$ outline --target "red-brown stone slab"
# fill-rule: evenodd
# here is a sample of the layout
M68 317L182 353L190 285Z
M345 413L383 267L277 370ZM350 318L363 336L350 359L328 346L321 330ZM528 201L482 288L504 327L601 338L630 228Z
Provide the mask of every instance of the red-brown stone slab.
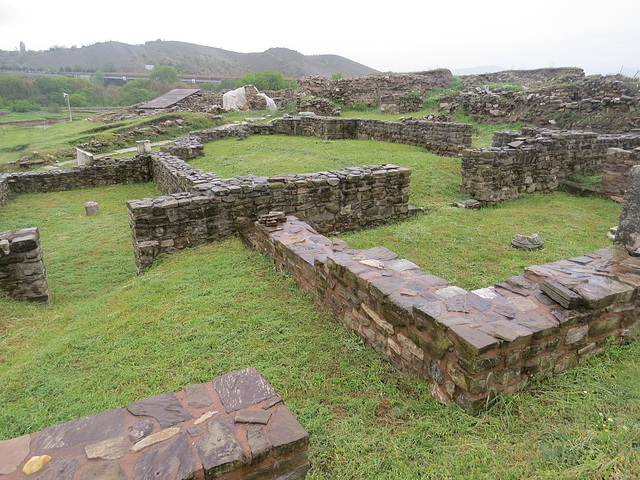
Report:
M0 441L0 475L8 474L16 470L20 464L24 461L29 453L30 449L31 435L24 435L24 436L9 440Z
M227 413L254 405L275 396L275 391L271 385L253 368L248 368L218 377L214 380L214 386Z

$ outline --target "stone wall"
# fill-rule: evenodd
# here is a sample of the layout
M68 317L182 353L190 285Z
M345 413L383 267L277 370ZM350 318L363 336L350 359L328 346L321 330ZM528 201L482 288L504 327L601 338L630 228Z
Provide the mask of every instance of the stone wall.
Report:
M608 338L623 342L640 339L637 296L639 259L630 257L622 247L611 247L584 256L525 269L525 273L489 288L471 291L448 285L447 281L424 272L411 262L382 247L360 250L349 249L345 242L321 236L307 224L289 216L285 223L269 227L259 224L242 232L244 238L257 249L273 258L275 264L288 271L304 290L315 296L317 303L362 338L365 343L387 356L399 371L434 384L433 395L444 403L454 402L472 414L484 407L491 394L511 394L523 388L531 376L547 373L557 373L576 366L582 358L601 351Z
M89 167L75 167L68 170L58 170L42 172L23 172L4 174L1 182L6 182L12 194L55 192L81 188L111 185L139 183L149 182L153 179L147 157L142 156L132 158L115 160L97 160ZM4 196L0 192L0 202Z
M40 244L39 230L35 227L13 231L0 232L0 290L4 291L9 297L15 300L41 302L47 303L49 299L49 291L42 251Z
M265 124L229 125L207 130L193 131L187 136L176 139L175 146L162 150L185 160L203 155L203 144L213 141L230 137L245 138L249 135L266 134L275 134L316 137L326 140L359 139L366 139L419 146L439 155L456 155L466 148L471 146L473 126L469 124L409 119L399 122L368 119L326 117L322 116L292 116L288 115Z
M323 76L311 76L302 78L298 82L298 90L306 94L329 99L344 105L364 104L371 105L380 103L381 96L393 94L401 94L409 92L416 92L422 95L427 95L434 87L445 88L449 87L452 77L451 71L445 69L415 73L382 75L370 75L352 78L342 78L334 81Z
M600 193L605 196L622 198L625 193L628 179L631 168L636 165L640 165L640 146L633 150L625 150L618 148L612 148L608 149L606 159L603 166L602 179L600 189Z
M396 94L392 95L382 95L380 101L381 114L401 114L415 112L422 110L423 102L422 96L417 95Z
M460 77L466 87L479 85L483 86L489 83L517 83L529 86L540 84L554 80L561 79L564 81L575 81L583 79L585 75L584 71L580 68L540 68L542 69L524 70L509 70L491 73L471 75L464 75Z
M220 376L205 384L192 385L177 394L165 393L119 408L80 418L14 439L0 442L0 476L13 479L70 480L108 479L141 480L169 479L174 480L204 479L239 480L279 479L303 480L310 467L308 459L308 435L284 404L271 385L254 369L249 368Z
M222 239L270 210L281 210L298 216L326 231L360 228L406 218L408 214L410 170L392 165L354 167L328 172L268 177L249 176L187 184L197 177L176 168L175 165L189 165L166 155L154 155L153 164L166 165L165 170L154 167L154 171L178 170L185 182L179 186L187 190L182 193L172 192L174 183L161 181L162 190L174 194L151 199L127 201L138 273L150 265L158 255L175 253L178 249Z
M600 172L606 156L606 149L603 143L598 142L598 135L591 132L536 130L536 136L523 136L531 131L521 132L508 131L495 133L494 146L484 149L469 149L464 151L462 157L462 176L461 191L484 203L495 202L518 198L528 192L546 192L556 190L561 182L576 172L591 174Z

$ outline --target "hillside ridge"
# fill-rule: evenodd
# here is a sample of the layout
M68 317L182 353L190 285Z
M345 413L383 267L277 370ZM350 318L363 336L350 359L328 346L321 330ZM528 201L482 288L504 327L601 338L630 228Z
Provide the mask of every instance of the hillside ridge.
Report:
M184 42L158 40L147 42L143 45L132 45L115 41L93 44L88 46L67 48L55 47L45 51L0 51L0 70L91 71L145 72L145 65L171 65L181 73L241 76L247 73L268 70L278 71L289 77L300 77L308 75L331 75L341 73L345 76L358 76L377 72L376 70L341 56L329 54L321 55L305 55L294 50L280 47L271 48L263 52L242 53Z

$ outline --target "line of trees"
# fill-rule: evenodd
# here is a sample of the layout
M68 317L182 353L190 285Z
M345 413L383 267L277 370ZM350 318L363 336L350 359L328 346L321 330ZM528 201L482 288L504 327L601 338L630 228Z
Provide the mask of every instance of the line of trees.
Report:
M0 73L0 110L8 110L18 112L36 111L45 108L52 112L58 112L67 104L63 93L69 94L69 102L72 107L125 106L148 101L174 88L192 86L179 81L177 72L173 66L158 65L149 73L149 79L135 79L122 86L104 86L104 74L100 69L94 73L92 80L76 78L42 76L34 79ZM238 88L247 84L255 85L260 91L296 88L296 81L286 81L280 72L265 71L247 74L239 80L225 79L219 84L204 84L202 88L216 92L225 89Z

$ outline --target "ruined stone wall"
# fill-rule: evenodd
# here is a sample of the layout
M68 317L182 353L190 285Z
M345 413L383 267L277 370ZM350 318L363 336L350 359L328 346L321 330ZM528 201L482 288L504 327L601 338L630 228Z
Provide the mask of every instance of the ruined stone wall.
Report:
M511 122L525 122L532 125L568 129L586 129L603 133L611 133L627 131L640 127L640 95L639 82L617 76L588 78L568 83L561 82L515 91L497 86L490 87L486 85L473 86L456 95L443 97L441 101L442 108L448 113L460 109L481 123L493 124Z
M606 155L606 150L595 133L570 131L540 131L534 136L518 136L516 131L497 132L494 138L494 146L486 149L469 149L464 151L462 157L462 176L461 191L481 202L488 203L518 198L528 192L546 192L556 190L561 182L576 172L591 174L600 172Z
M630 257L622 247L612 247L584 256L525 269L524 275L510 278L495 286L470 292L448 284L445 280L422 271L414 264L381 247L364 250L349 249L345 242L324 238L307 224L288 216L286 223L273 227L259 225L242 231L244 238L257 249L273 258L275 264L287 270L304 290L314 295L319 306L333 315L362 338L365 344L386 355L399 371L434 384L433 395L444 403L454 402L470 413L474 413L485 406L489 394L511 394L523 388L532 375L561 372L576 366L583 357L601 351L608 337L622 343L640 338L639 304L637 298L638 281L635 273L640 265L640 259Z
M176 193L192 191L197 186L219 180L218 176L193 167L180 158L171 154L167 150L157 154L147 155L152 169L153 180L156 184L158 188L164 195L168 195Z
M407 74L374 75L351 78L344 78L336 80L331 80L323 76L308 76L298 81L298 89L307 94L330 99L344 105L364 104L371 105L380 103L381 96L414 92L424 95L428 94L434 87L446 88L451 84L452 75L450 71L445 69Z
M7 204L12 195L11 189L10 189L8 181L10 174L4 174L0 176L0 207L1 207Z
M39 230L35 227L22 229L16 232L10 231L0 232L0 289L12 299L22 301L49 302L49 291L42 251L40 244Z
M152 178L151 171L147 158L142 156L132 158L113 160L100 160L87 167L75 167L68 170L58 170L42 172L21 172L3 175L13 194L54 192L90 187L150 182Z
M640 165L640 147L633 150L625 150L618 148L609 148L607 154L603 168L600 190L600 194L610 197L617 197L622 198L626 191L628 178L632 167L636 165Z
M137 267L139 272L151 264L158 255L173 253L182 248L218 240L230 235L237 229L253 221L261 214L274 210L281 210L298 216L326 231L360 228L405 218L408 213L410 170L392 165L354 167L329 172L267 177L233 177L195 185L187 192L150 199L135 200L127 203L131 226ZM167 163L167 157L158 155L153 161Z
M498 72L473 75L464 75L460 77L466 87L470 86L485 85L489 83L517 83L530 86L558 79L565 81L576 81L584 78L586 73L580 68L543 68L531 70L509 70Z
M396 94L394 95L382 95L380 101L381 114L401 114L415 112L422 110L423 100L421 96L417 95Z
M308 451L309 436L267 381L252 367L214 378L212 382L187 386L183 392L159 394L133 403L124 408L118 408L80 418L14 439L0 442L0 472L13 480L34 478L63 480L72 479L103 479L139 480L157 478L176 480L198 479L243 480L272 479L303 480L309 468ZM31 459L47 454L49 460L37 466Z

